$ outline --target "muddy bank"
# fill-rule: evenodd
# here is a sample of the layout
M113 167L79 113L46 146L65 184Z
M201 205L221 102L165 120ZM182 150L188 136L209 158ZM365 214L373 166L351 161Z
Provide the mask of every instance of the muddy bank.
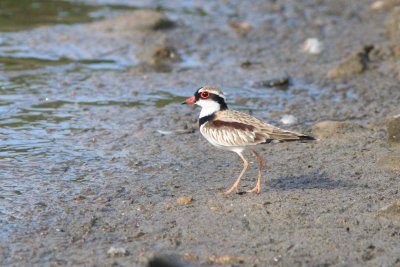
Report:
M397 54L392 39L397 33L386 34L390 11L373 11L367 2L351 1L320 2L304 1L243 3L239 1L215 3L192 2L183 6L169 0L162 8L147 4L150 11L135 7L127 11L122 8L91 23L49 26L1 35L0 55L2 60L1 89L2 104L1 131L1 211L0 255L5 266L51 265L140 266L166 261L186 266L321 266L395 266L400 262L398 241L400 232L398 166L398 121L400 94L398 89ZM267 146L261 149L268 162L261 195L234 194L226 198L221 195L233 182L241 168L241 161L235 154L217 150L202 138L195 127L199 110L181 106L180 101L204 84L215 84L228 93L228 104L276 125L316 135L321 140L311 144L286 144ZM252 165L241 186L247 190L254 185L257 174L256 161L250 155ZM322 44L320 52L311 54L304 50L304 41L316 37ZM284 115L293 115L298 121L290 127L280 121ZM110 4L106 1L88 1L87 4ZM327 75L335 68L342 75ZM147 13L152 20L143 24ZM120 0L119 5L130 4ZM139 25L134 18L141 18Z

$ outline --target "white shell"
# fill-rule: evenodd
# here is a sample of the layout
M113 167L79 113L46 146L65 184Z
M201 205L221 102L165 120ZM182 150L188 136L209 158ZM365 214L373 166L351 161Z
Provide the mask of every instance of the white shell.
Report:
M287 125L291 125L296 124L298 120L295 116L291 115L285 115L280 119L282 120L280 120L282 124Z
M304 43L303 47L303 51L307 53L312 54L314 55L319 54L322 52L323 46L322 42L320 41L316 38L308 38Z

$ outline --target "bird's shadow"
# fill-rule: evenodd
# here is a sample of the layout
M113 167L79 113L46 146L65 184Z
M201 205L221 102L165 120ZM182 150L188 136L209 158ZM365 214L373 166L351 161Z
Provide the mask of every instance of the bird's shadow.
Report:
M327 189L332 190L330 189L345 188L353 188L357 185L348 181L337 179L330 179L326 173L313 172L315 173L309 173L304 175L284 177L276 179L269 180L269 187L273 190L285 190L308 189Z

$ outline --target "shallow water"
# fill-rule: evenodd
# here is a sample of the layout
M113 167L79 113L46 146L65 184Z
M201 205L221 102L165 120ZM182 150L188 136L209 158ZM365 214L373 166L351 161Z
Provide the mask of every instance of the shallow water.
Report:
M59 24L74 24L94 21L105 17L114 11L132 9L136 8L133 6L121 6L111 3L107 5L97 5L88 3L67 1L26 0L21 0L17 1L11 0L2 0L0 3L0 32L12 32L32 29L36 27L47 26Z

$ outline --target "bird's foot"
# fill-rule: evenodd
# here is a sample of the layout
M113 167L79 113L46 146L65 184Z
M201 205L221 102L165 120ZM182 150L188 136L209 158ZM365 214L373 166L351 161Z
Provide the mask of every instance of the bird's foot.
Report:
M224 196L227 196L228 195L235 190L237 194L240 194L240 191L237 185L232 186L229 190L227 190L224 194Z
M254 189L248 190L245 192L247 193L253 193L260 194L260 186L257 186L253 188Z

